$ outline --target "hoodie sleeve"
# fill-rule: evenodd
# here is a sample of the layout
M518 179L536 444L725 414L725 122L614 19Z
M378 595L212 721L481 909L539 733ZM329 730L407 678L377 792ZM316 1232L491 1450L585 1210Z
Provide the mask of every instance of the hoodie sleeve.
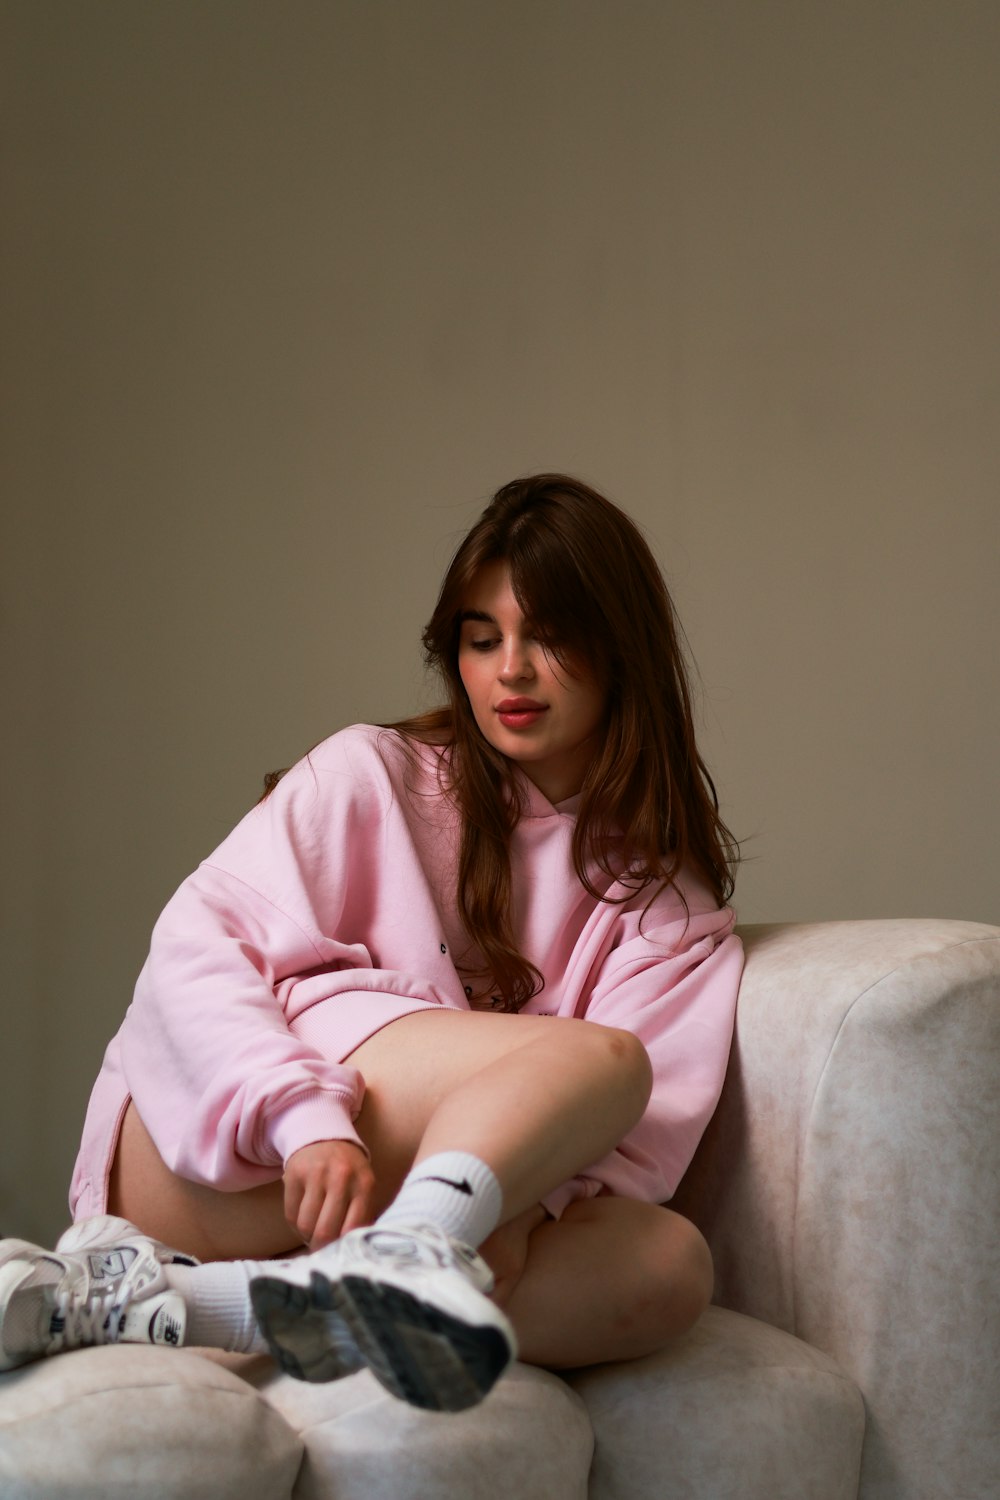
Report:
M673 1196L721 1095L732 1039L737 995L743 966L743 946L733 932L734 916L728 908L685 912L675 896L659 920L655 908L644 919L640 912L624 912L619 922L619 939L599 969L586 1006L585 1019L630 1031L644 1043L654 1072L651 1098L642 1119L612 1153L548 1197L545 1206L557 1217L571 1200L603 1193L660 1203Z
M345 1139L362 1145L353 1124L365 1087L357 1069L329 1059L310 1039L326 1001L344 1000L343 1013L358 1015L357 1002L378 994L381 1020L444 999L432 980L377 969L365 941L364 903L380 861L387 859L386 813L393 801L374 746L346 732L289 772L266 801L253 809L209 860L182 884L155 925L149 954L120 1034L122 1070L137 1108L167 1166L189 1179L233 1191L276 1177L292 1152L317 1139Z

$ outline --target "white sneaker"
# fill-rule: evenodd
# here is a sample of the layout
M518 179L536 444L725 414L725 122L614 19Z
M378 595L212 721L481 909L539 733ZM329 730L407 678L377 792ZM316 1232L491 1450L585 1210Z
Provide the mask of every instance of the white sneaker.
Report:
M269 1263L270 1274L253 1278L250 1283L251 1302L258 1324L268 1343L271 1354L285 1372L298 1379L314 1383L329 1382L363 1370L367 1367L347 1322L337 1311L314 1303L312 1289L313 1256L302 1256L291 1260Z
M262 1331L278 1363L298 1378L319 1382L367 1365L386 1390L413 1405L431 1410L458 1411L479 1403L516 1357L516 1338L508 1319L485 1294L493 1285L492 1273L478 1254L432 1225L411 1228L379 1226L353 1231L323 1250L251 1281L251 1300Z
M0 1240L0 1370L8 1370L36 1359L73 1349L109 1343L180 1345L185 1340L186 1308L181 1295L168 1289L162 1268L165 1263L198 1264L193 1259L172 1251L143 1235L131 1223L109 1215L76 1223L62 1236L54 1252L20 1240Z

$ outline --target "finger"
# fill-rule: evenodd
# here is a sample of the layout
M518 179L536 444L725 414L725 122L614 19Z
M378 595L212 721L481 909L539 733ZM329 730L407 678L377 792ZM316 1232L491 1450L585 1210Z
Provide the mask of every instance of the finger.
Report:
M308 1242L310 1250L317 1250L330 1243L340 1235L344 1207L342 1195L338 1192L332 1194L328 1191L324 1198L322 1205L314 1220Z
M295 1174L286 1174L284 1181L284 1192L283 1209L286 1222L294 1229L297 1225L300 1206L304 1195L304 1186Z
M316 1231L316 1227L325 1207L327 1195L322 1183L312 1179L307 1183L293 1224L305 1244L311 1245Z
M344 1216L341 1233L345 1234L354 1229L369 1226L373 1221L374 1191L374 1179L372 1178L362 1184L351 1198Z
M373 1217L374 1178L369 1169L355 1179L349 1177L335 1189L328 1187L326 1200L313 1232L310 1248L317 1249L354 1229L370 1224Z

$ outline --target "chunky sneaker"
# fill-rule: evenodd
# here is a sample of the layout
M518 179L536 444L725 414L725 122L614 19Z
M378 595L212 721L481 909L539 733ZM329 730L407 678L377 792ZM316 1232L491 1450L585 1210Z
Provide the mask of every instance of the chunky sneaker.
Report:
M423 1225L411 1228L379 1226L352 1231L323 1250L251 1281L251 1300L262 1331L280 1365L299 1379L322 1382L366 1365L389 1392L419 1408L455 1412L479 1403L516 1356L516 1339L508 1319L487 1296L494 1277L478 1254L435 1227Z
M104 1216L71 1226L51 1252L22 1240L0 1240L0 1371L67 1350L109 1343L178 1345L184 1342L186 1311L182 1297L167 1287L162 1267L171 1263L197 1265L193 1259L172 1251L146 1237L124 1219Z
M271 1354L285 1372L297 1379L314 1383L330 1382L368 1368L349 1325L337 1310L316 1304L313 1298L311 1257L300 1257L293 1260L268 1263L270 1275L253 1278L250 1283L251 1302L258 1324L268 1343Z

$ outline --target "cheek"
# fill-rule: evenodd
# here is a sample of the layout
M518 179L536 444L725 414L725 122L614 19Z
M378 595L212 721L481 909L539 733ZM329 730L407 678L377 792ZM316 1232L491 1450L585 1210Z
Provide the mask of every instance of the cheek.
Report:
M479 684L479 675L476 670L477 665L476 660L461 656L458 663L459 675L466 693L474 712L477 712L477 698L481 690Z

